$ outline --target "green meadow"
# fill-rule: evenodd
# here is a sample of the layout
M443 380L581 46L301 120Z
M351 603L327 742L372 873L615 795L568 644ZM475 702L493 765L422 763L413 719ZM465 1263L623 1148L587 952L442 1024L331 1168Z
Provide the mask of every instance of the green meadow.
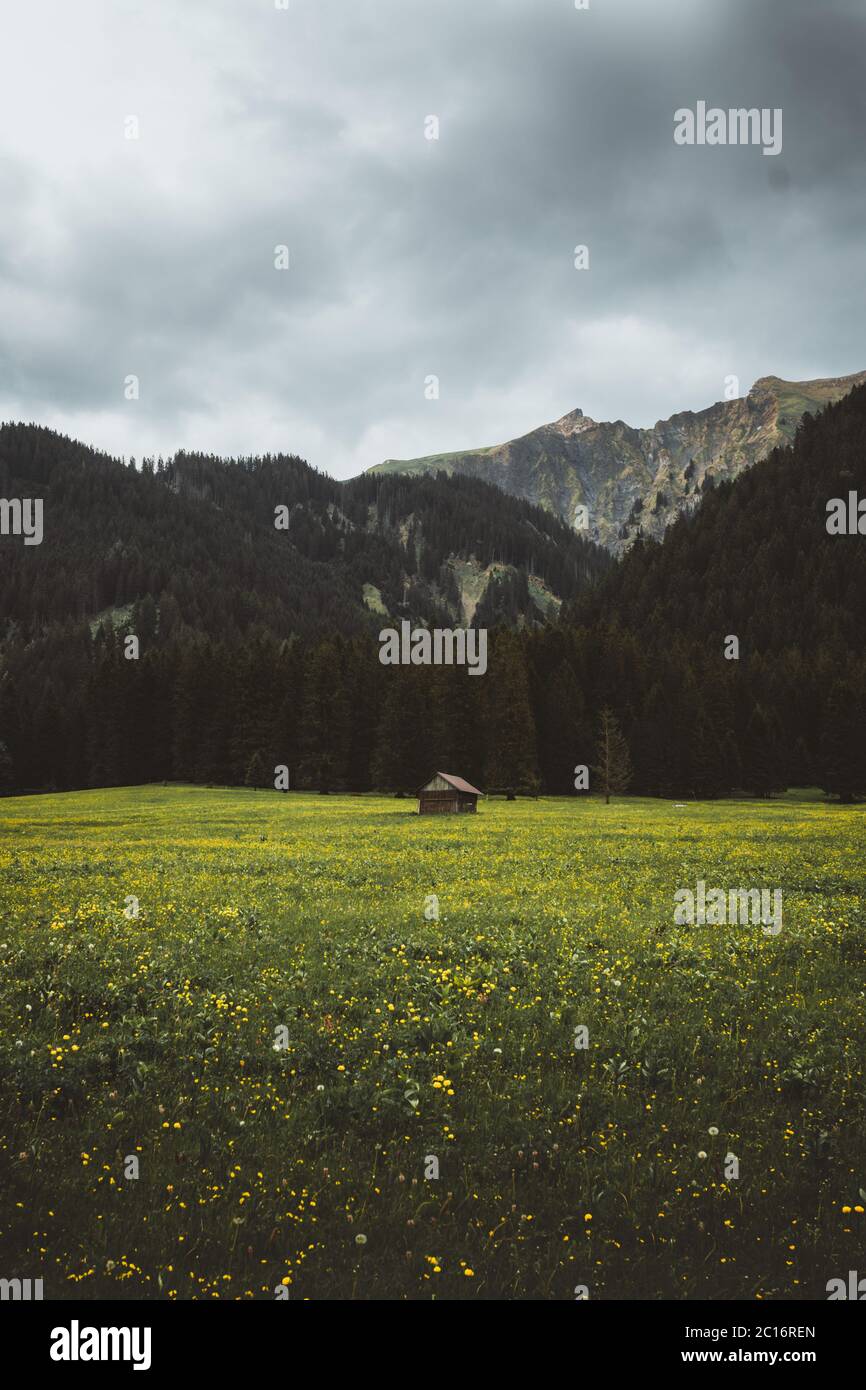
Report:
M866 1052L864 812L793 794L777 802L674 803L636 799L482 802L477 816L419 818L407 800L167 786L11 798L0 801L0 1073L0 1274L43 1279L45 1298L275 1299L575 1299L825 1299L828 1280L866 1269ZM772 936L758 924L676 925L673 894L702 880L710 887L782 889L783 928Z

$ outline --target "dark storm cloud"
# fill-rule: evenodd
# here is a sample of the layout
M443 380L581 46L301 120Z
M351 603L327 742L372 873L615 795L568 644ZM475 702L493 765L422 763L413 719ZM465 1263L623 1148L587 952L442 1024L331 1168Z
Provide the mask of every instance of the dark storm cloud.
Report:
M287 13L261 3L23 4L7 6L0 75L0 414L42 420L124 454L167 453L181 446L236 453L285 448L343 476L389 457L497 442L575 408L637 424L718 399L731 372L745 391L757 375L822 376L866 367L861 259L866 101L862 79L866 25L859 3L794 0L593 0L585 13L564 0L291 0ZM673 143L674 111L702 100L719 107L783 108L783 152L768 158L756 147L679 147ZM573 247L589 245L590 271L574 270ZM289 245L291 269L274 270L274 246ZM127 375L140 377L140 400L123 400ZM424 400L424 379L439 376L440 400ZM439 141L423 138L427 115L440 119ZM138 117L141 138L124 140L124 119Z

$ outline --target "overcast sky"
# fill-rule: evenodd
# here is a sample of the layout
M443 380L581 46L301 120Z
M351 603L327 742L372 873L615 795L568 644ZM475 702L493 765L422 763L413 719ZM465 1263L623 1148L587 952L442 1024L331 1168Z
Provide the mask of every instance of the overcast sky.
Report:
M127 457L199 449L226 454L290 451L341 477L386 459L498 443L572 410L640 425L720 399L731 373L745 392L758 375L810 378L866 369L866 6L859 0L595 0L583 12L570 0L287 0L118 0L3 0L0 17L0 418L35 420ZM760 147L676 146L673 112L701 100L718 107L783 108L783 152L765 157ZM590 270L574 269L575 245L589 246ZM274 268L278 245L289 246L289 270ZM425 378L439 377L439 400L425 399ZM425 139L425 119L438 117L439 140ZM139 400L124 398L129 375L139 378Z

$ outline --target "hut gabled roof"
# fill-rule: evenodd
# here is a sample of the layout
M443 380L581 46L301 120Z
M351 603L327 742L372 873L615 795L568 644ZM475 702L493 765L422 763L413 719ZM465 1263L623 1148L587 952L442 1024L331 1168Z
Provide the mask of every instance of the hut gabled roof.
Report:
M483 792L471 785L463 778L442 772L437 772L432 775L441 778L456 790L461 792L479 796L484 796ZM419 789L419 792L425 790L427 783L425 786Z

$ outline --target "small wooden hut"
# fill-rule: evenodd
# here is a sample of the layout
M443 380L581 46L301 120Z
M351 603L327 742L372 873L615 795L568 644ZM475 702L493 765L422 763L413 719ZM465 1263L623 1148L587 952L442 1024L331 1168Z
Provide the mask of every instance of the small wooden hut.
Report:
M477 812L477 799L484 794L459 776L437 772L426 785L419 789L419 814L433 814L471 812Z

